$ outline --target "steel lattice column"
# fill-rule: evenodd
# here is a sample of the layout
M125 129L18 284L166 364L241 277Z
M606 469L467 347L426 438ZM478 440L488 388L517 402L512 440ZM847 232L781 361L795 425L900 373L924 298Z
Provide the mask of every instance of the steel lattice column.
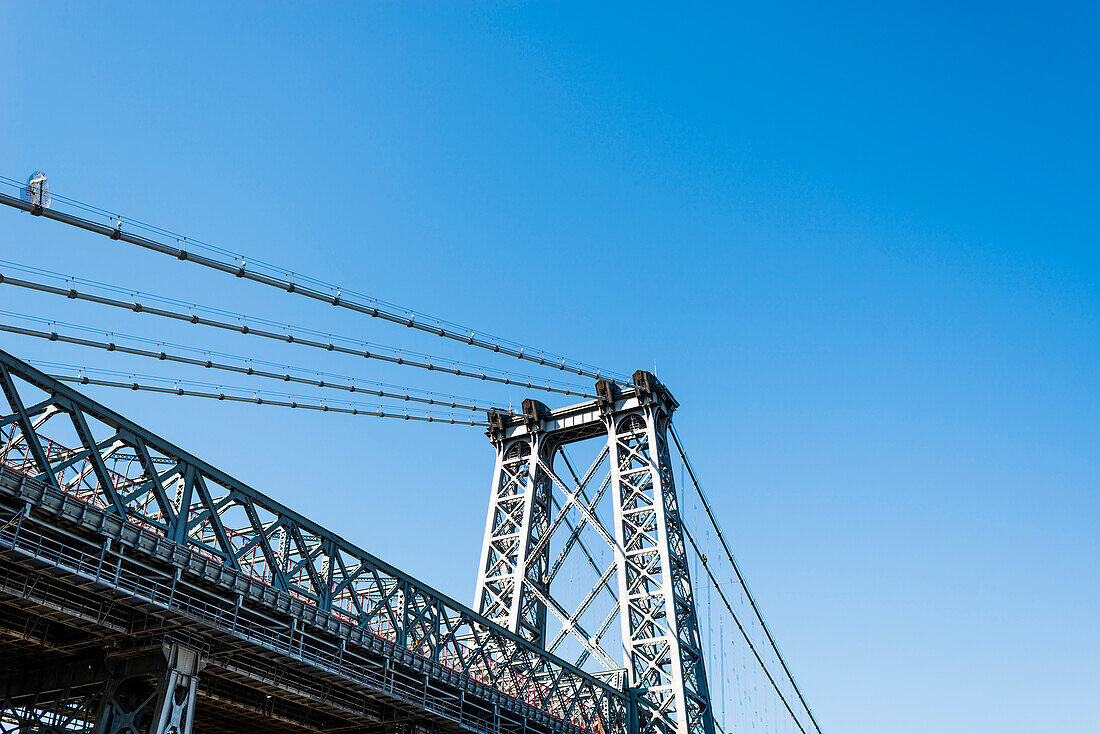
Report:
M539 599L548 596L549 543L538 543L550 526L551 481L542 465L552 468L555 446L546 434L537 429L539 419L550 411L545 405L530 399L523 401L524 416L532 430L522 438L507 440L500 431L489 430L497 453L492 494L488 511L474 604L481 614L541 647L546 645L546 605ZM533 549L541 545L541 550L532 554Z
M666 434L671 415L678 405L664 387L650 374L639 370L633 377L638 399L628 404L618 400L618 387L603 380L597 386L607 430L611 464L617 542L618 592L625 665L631 686L639 688L649 705L640 711L639 731L684 734L714 734L714 724L688 565L684 536L671 469Z

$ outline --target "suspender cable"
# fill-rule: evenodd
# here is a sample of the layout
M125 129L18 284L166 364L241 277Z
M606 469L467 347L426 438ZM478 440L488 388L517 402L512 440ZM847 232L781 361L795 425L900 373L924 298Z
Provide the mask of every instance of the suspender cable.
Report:
M774 638L770 632L729 546L717 522L710 505L698 481L693 468L683 448L674 426L669 423L669 431L690 478L727 557L772 649L775 653L788 679L811 720L815 729L821 734L821 729L780 652Z
M568 395L591 398L596 396L578 386L568 386L528 376L450 360L442 361L435 357L326 334L327 342L295 335L291 332L321 335L320 331L261 319L251 320L282 329L283 333L253 328L247 325L247 316L206 307L190 306L191 312L187 313L152 306L136 301L126 301L12 277L0 273L0 283L74 299L191 323L198 324L310 347L465 377ZM235 323L199 316L195 311L227 314L242 323ZM361 345L363 348L342 346L335 341ZM102 286L95 286L127 293L145 294ZM152 296L155 300L180 303L173 300ZM394 353L379 353L378 349L389 350ZM72 283L83 279L69 278Z
M128 218L110 215L111 225L105 225L73 214L23 201L19 198L0 193L0 203L37 215L225 273L377 318L481 348L581 376L630 384L629 378L585 363L494 336L485 332L455 324L317 279L299 276L266 263ZM173 245L122 230L123 223L144 230L161 239L174 239ZM214 257L188 252L187 245L216 253ZM52 193L53 198L61 203L75 201ZM92 212L104 210L80 204L81 209Z
M187 380L177 380L145 375L129 375L109 370L99 370L53 363L35 361L31 363L46 369L68 369L78 374L65 374L49 373L49 377L65 382L176 395L299 409L355 415L470 426L488 426L487 422L427 411L422 414L392 411L388 406L339 400L337 405L331 405L324 401L292 394L267 391L252 391L250 396L228 394L225 390L235 390L239 392L250 392L242 388L234 388ZM101 373L125 375L131 378L127 382L89 377L87 373ZM136 381L137 376L144 380L168 382L173 386L159 386L146 384ZM213 388L219 392L203 390L184 389L183 385Z
M801 732L807 734L805 730L761 657L748 632L742 624L718 583L718 581L709 565L706 557L699 548L694 537L686 526L682 526L684 533L695 552L700 557L703 566L720 598L730 614L761 668ZM711 705L711 715L717 726L717 720L714 716L714 700L712 696Z
M157 351L133 347L111 341L103 342L65 334L54 331L41 331L0 323L0 331L71 344L183 364L329 389L333 389L431 405L474 411L488 411L504 413L509 412L491 405L452 396L440 396L429 393L420 396L407 389L403 392L386 389L384 383L369 383L375 387L356 385L356 378L337 377L346 382L334 382L323 373L319 373L320 379L297 376L290 372L309 372L301 368L282 366L283 372L274 372L254 367L252 359L230 355L234 359L240 360L245 366L188 357L172 353L163 348ZM193 352L203 352L193 348Z

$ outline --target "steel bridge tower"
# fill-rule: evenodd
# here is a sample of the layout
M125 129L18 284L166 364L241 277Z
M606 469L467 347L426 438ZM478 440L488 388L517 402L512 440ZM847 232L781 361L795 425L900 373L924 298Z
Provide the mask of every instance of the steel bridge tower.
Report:
M610 616L592 635L578 622L583 612L613 571L617 578L617 605L627 686L639 694L638 731L642 734L714 734L714 722L688 562L683 526L674 484L667 439L668 426L678 403L652 374L638 370L628 388L603 379L596 384L596 400L552 411L535 400L524 400L522 415L491 414L489 436L496 450L496 462L475 594L475 606L482 614L542 648L547 648L547 609L560 619L563 635L570 634L586 649L585 659L595 657L610 669L619 665L599 644L611 621ZM554 596L550 585L563 559L550 560L551 539L570 507L611 547L615 560L578 611L569 614ZM554 457L567 444L602 439L607 443L583 479L570 486L554 472ZM596 515L596 505L610 486L614 530L608 530ZM606 473L602 488L590 499L585 489L607 459ZM565 497L555 515L552 491L555 485ZM575 545L580 525L565 543L564 555Z

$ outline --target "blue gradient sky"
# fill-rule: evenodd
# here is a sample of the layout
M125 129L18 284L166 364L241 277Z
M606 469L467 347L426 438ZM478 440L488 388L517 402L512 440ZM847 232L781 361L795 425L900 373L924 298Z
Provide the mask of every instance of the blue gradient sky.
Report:
M0 174L19 177L41 167L57 191L467 324L623 371L654 367L682 403L677 423L786 656L826 732L1096 732L1100 649L1100 459L1098 145L1098 12L1094 4L862 3L691 6L544 4L56 4L0 3ZM119 410L462 600L470 598L491 473L491 448L479 432L97 392ZM4 259L481 362L492 357L300 301L13 212L0 212ZM0 308L464 393L520 400L524 394L370 367L0 288ZM4 336L0 345L20 356L151 372L155 366Z

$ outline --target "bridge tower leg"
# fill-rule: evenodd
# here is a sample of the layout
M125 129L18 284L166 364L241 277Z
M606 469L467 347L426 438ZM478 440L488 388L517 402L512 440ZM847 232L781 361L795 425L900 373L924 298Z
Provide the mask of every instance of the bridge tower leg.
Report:
M196 702L198 678L204 662L197 652L176 643L165 642L160 652L107 661L111 674L107 682L96 719L94 734L191 734ZM155 685L149 686L150 675L154 677Z
M508 439L502 430L490 429L490 437L496 450L496 460L491 498L487 518L473 606L484 616L541 647L546 647L546 600L548 593L549 543L538 543L549 528L551 481L543 466L552 468L556 448L548 435L538 429L539 419L550 410L541 403L529 399L523 401L523 413L530 429L524 437Z
M640 370L632 376L637 400L620 401L618 386L602 380L596 386L607 431L614 505L619 612L628 685L643 690L650 712L641 711L640 734L674 731L678 734L715 734L698 621L689 574L687 551L668 448L667 429L677 403L652 374Z

